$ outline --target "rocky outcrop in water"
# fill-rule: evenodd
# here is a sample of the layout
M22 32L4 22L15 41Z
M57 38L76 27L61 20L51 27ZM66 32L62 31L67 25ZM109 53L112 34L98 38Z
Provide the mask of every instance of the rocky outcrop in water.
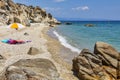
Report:
M71 22L67 22L64 24L68 25L72 25L72 23Z
M94 27L96 25L92 24L86 24L83 26L90 27Z
M61 22L59 22L54 18L53 18L51 14L46 12L45 10L37 6L35 7L31 6L27 6L23 4L15 3L11 0L0 0L0 23L1 25L13 23L13 22L22 23L23 25L30 26L30 23L41 23L41 22L45 23L49 24L47 23L54 25L54 24L58 24Z
M119 52L115 50L112 46L106 43L102 42L98 42L95 44L94 53L92 53L87 49L82 50L82 52L78 55L80 56L75 57L73 60L73 70L79 79L84 80L119 80L120 78L120 62L119 58L120 60Z

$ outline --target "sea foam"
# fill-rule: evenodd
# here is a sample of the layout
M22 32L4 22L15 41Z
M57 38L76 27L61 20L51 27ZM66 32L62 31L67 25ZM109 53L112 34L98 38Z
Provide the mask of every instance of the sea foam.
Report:
M77 48L69 44L65 38L57 33L58 32L54 31L53 32L56 36L60 42L64 47L68 48L73 52L81 53L79 52L82 51Z

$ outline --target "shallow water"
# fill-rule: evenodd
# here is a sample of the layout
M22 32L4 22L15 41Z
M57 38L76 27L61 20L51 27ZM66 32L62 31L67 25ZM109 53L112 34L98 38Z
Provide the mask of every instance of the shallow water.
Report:
M66 47L70 48L73 51L77 52L78 50L82 50L83 48L87 48L91 50L92 51L93 51L94 45L97 41L101 41L106 42L110 44L118 50L120 51L120 21L71 21L72 25L67 25L63 24L56 27L51 30L56 37L58 37L58 38L61 43L62 44ZM94 24L94 27L89 27L83 26L86 24Z

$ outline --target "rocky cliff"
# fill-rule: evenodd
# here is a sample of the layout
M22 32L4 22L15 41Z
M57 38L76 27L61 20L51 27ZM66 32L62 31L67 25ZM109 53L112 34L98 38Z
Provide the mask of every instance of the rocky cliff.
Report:
M118 51L116 50L110 45L106 43L102 42L98 42L95 44L94 53L92 53L87 49L82 50L82 51L79 56L74 58L73 61L73 69L76 74L77 75L79 79L84 80L120 80L120 55Z
M46 12L45 10L37 6L35 7L31 6L27 6L23 4L15 3L11 0L0 0L0 23L1 25L6 24L10 24L14 22L21 23L24 25L29 26L30 26L30 23L39 23L43 22L44 23L48 23L52 25L53 24L55 24L60 23L54 18L53 18L51 14Z

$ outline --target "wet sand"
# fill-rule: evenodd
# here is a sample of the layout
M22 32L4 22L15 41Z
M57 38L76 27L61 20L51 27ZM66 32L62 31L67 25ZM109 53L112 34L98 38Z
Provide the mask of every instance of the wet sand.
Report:
M73 75L72 68L72 57L74 56L67 54L67 50L69 52L70 51L72 53L70 50L61 45L59 41L55 38L55 35L54 38L50 36L51 35L46 33L48 32L50 28L44 28L43 33L43 37L47 40L47 44L48 52L50 52L50 54L51 54L53 59L59 64L61 65L61 69L63 66L64 69L60 71L62 72L61 76L67 78L64 80L78 80L78 78Z
M78 56L78 53L74 52L73 52L69 49L65 47L62 45L61 44L58 40L58 38L53 34L51 29L47 29L49 30L45 29L46 30L48 30L43 32L46 32L47 36L46 34L45 37L48 41L47 45L48 45L49 48L48 49L51 53L55 54L60 57L60 59L64 61L65 62L67 62L65 63L71 66L72 66L72 59L76 56ZM55 56L55 58L56 58L56 57Z

